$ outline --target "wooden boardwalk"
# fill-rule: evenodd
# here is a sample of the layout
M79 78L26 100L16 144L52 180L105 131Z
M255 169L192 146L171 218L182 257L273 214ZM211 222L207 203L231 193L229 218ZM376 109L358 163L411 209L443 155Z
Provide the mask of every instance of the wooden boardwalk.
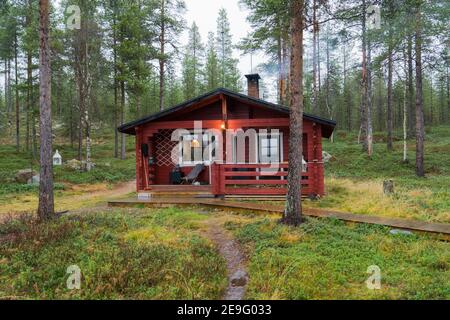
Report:
M247 212L269 214L282 214L284 210L284 206L264 203L263 204L257 203L223 200L219 199L186 198L157 198L145 201L134 198L118 200L112 200L107 203L112 207L128 207L139 206L150 207L187 206L197 205L231 210L237 212ZM431 233L442 234L447 241L450 237L450 224L426 222L417 220L403 219L339 212L320 209L304 208L304 215L313 217L326 218L332 217L344 221L358 223L364 223L388 226L394 228Z

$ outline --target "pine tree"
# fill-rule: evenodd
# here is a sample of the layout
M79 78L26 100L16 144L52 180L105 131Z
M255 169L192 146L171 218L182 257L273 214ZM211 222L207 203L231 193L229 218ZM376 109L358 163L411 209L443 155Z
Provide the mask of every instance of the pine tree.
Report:
M292 40L291 51L290 90L291 94L290 101L290 117L289 156L288 185L286 204L286 208L282 220L284 224L296 226L302 223L302 213L301 192L302 170L303 138L303 56L304 53L303 46L304 10L304 4L303 0L293 0L291 6L291 12L292 16L291 23Z
M228 19L226 10L222 8L219 11L219 15L217 21L216 44L216 48L219 64L219 86L235 91L241 91L240 77L241 79L237 66L237 60L233 58L233 47L232 37L230 29L230 24Z
M204 47L202 43L200 34L197 26L194 21L189 31L189 41L186 47L183 62L183 84L184 96L186 100L193 98L203 92L204 84L204 76L202 70L204 62Z
M177 47L177 39L184 27L185 22L182 15L185 12L186 6L183 0L154 0L154 9L152 10L151 23L155 28L155 34L154 41L159 47L158 51L159 75L159 104L160 110L164 109L166 105L165 100L165 78L166 74L165 69L168 61L172 58Z
M50 220L54 215L53 173L52 154L52 127L51 92L51 76L50 53L49 30L49 14L50 6L48 0L39 0L40 16L40 31L39 35L40 43L40 99L40 182L39 195L38 216L40 220Z
M207 91L211 91L219 87L219 76L218 57L216 51L216 45L214 35L215 34L209 31L208 37L208 41L207 56L205 68L206 85Z

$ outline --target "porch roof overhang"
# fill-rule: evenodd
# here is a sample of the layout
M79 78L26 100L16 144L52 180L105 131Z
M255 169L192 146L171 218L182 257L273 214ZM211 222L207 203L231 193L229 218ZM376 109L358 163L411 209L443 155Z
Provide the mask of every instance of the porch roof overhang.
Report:
M215 90L190 100L184 102L178 105L151 115L128 123L117 128L119 132L131 135L136 135L136 128L149 123L157 121L178 111L194 106L214 97L226 96L235 99L276 111L284 113L288 116L290 111L288 107L252 97L242 94L234 92L224 88L219 88ZM322 136L326 138L330 137L333 132L336 125L335 121L309 114L304 114L304 120L308 120L322 125L323 129L322 132Z

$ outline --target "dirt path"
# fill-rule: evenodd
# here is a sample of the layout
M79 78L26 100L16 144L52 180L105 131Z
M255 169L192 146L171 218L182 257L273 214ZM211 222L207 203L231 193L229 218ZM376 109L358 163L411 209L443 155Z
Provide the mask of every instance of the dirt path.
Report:
M220 253L226 261L227 265L228 284L226 292L224 296L224 300L243 300L245 295L245 290L248 279L245 264L245 258L237 242L233 238L229 232L224 229L221 222L217 219L212 218L206 221L206 227L205 236L213 242L217 247Z

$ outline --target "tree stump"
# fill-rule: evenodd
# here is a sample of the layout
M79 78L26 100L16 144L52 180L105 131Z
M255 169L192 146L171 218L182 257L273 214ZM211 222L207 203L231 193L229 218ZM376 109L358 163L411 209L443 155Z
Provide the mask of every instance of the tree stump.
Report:
M390 195L394 193L394 181L392 180L387 180L383 182L383 190L385 195Z

